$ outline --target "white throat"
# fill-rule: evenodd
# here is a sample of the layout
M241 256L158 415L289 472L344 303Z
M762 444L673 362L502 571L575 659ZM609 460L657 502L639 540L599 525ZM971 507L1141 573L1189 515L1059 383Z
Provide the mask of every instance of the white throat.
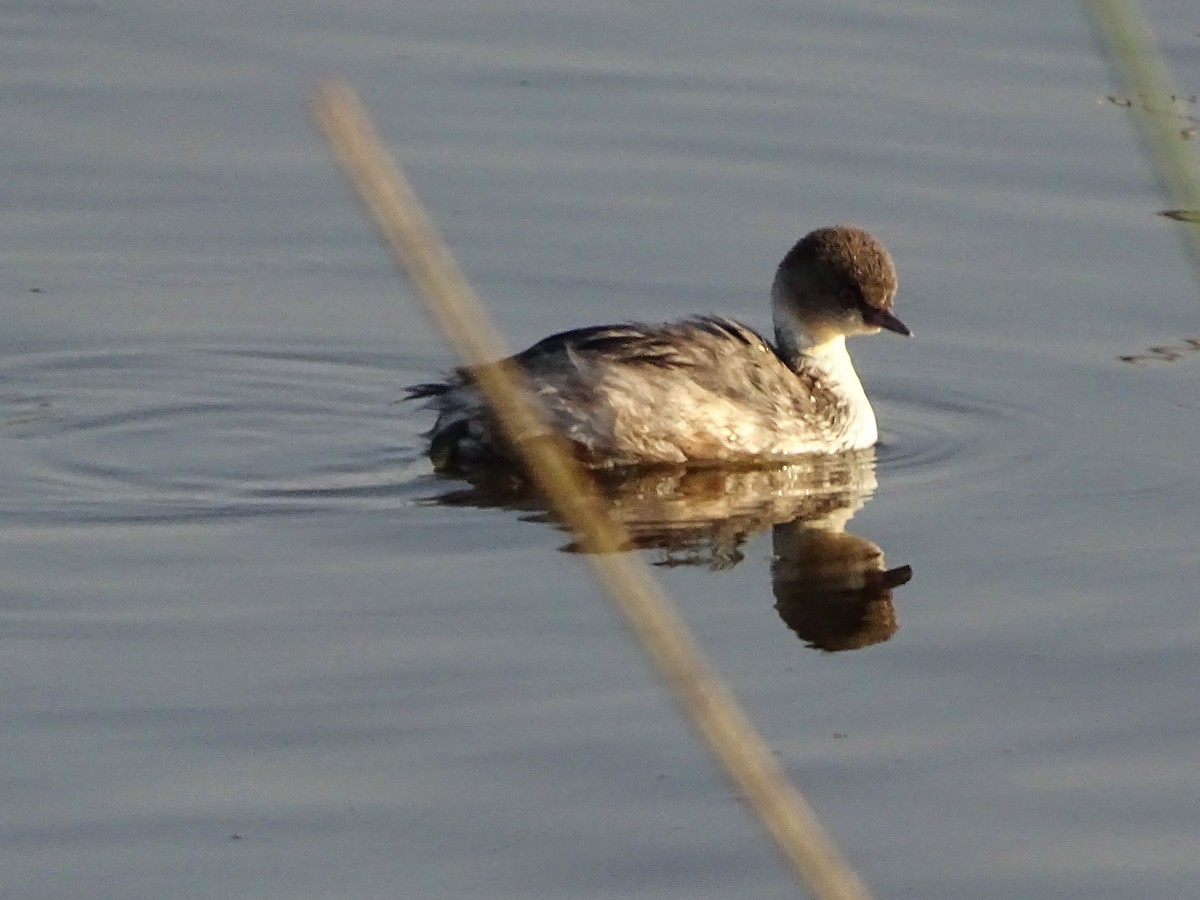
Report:
M820 385L835 395L844 411L838 422L839 437L845 444L844 449L861 449L873 446L878 438L876 418L846 347L846 335L840 334L815 336L804 327L779 294L778 283L773 293L773 314L777 343L781 355L796 372L808 372L816 376Z

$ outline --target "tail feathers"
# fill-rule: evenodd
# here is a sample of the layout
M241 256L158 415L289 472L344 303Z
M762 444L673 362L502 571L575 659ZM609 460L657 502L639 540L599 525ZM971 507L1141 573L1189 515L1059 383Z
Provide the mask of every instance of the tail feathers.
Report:
M404 400L428 399L442 396L455 389L454 385L444 382L430 382L407 386Z

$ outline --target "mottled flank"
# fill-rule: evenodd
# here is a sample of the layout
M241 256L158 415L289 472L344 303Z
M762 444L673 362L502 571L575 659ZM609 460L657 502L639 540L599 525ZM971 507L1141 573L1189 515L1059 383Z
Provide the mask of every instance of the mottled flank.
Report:
M528 377L532 391L550 425L570 442L581 460L592 466L702 462L751 462L868 447L878 439L874 415L845 349L844 336L887 329L909 333L889 311L897 283L890 256L867 232L846 226L814 232L795 245L781 264L774 290L777 349L755 331L729 318L698 316L660 325L633 323L575 329L548 337L512 358ZM424 399L438 414L430 436L430 456L438 470L466 468L512 457L474 384L471 370L459 369L446 381L412 386L409 399Z

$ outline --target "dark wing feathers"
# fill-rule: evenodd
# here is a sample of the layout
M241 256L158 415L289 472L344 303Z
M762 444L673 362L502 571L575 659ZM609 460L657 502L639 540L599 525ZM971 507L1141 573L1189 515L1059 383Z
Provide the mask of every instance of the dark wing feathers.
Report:
M774 355L774 348L755 331L733 320L718 316L706 315L690 317L676 322L654 325L634 322L574 329L548 336L512 358L521 367L532 374L561 366L564 358L598 356L613 364L644 365L666 368L710 369L726 360L721 348L727 341L735 344L734 350L743 351L745 347L757 347ZM439 397L472 380L470 369L460 368L454 371L458 381L418 384L408 388L407 399L423 399ZM719 369L709 374L719 377Z
M724 339L732 339L746 346L762 345L767 347L771 347L758 333L736 321L721 316L707 315L690 317L684 321L688 324L716 337Z
M706 336L745 345L769 345L756 333L741 324L719 316L694 316L677 322L655 325L634 322L576 329L549 336L516 356L516 360L525 367L564 354L598 354L615 363L641 364L665 367L688 367L710 362L697 354L712 342L695 340Z
M517 363L530 368L537 368L539 364L561 356L595 354L617 363L638 363L661 366L686 365L686 360L680 358L678 344L671 341L661 326L651 326L640 323L622 323L614 325L581 328L563 332L547 337L516 356Z

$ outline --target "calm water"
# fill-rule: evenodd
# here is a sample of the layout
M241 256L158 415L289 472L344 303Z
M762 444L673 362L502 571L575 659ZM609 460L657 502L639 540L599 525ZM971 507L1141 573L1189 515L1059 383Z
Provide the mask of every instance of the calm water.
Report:
M767 324L767 286L778 257L806 229L843 220L866 224L890 246L902 274L898 311L918 337L862 339L853 347L884 432L872 466L821 487L709 477L611 489L690 624L879 898L1184 897L1200 879L1197 747L1197 353L1133 366L1118 357L1200 336L1196 288L1160 197L1078 7L945 2L690 4L488 4L465 0L420 10L361 3L127 3L115 8L10 3L0 10L5 158L0 354L0 759L0 895L6 897L792 897L796 888L655 682L563 535L528 505L434 478L419 451L427 415L394 403L404 386L450 364L307 123L306 92L315 78L337 73L355 82L508 336L519 345L561 326L712 310ZM1183 0L1150 8L1183 91L1200 91L1200 15ZM811 564L814 546L912 573L864 593Z

